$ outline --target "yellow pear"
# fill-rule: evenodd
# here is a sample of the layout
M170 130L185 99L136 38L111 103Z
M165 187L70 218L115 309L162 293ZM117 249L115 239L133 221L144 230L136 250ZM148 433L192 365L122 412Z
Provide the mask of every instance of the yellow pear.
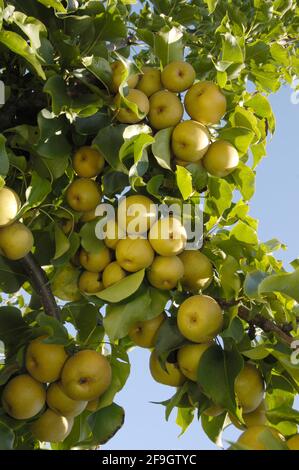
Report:
M66 195L67 202L72 209L78 212L87 212L95 209L101 200L101 194L100 189L96 182L90 179L84 178L78 178L73 181L67 190Z
M183 264L180 259L176 256L157 256L154 260L147 273L147 277L151 285L159 289L164 290L169 290L174 289L177 285L179 281L183 277L184 273L184 268Z
M172 256L180 254L184 249L186 245L187 241L187 235L186 231L184 227L178 219L174 217L165 217L160 219L154 224L150 230L149 235L149 240L151 245L156 252L157 253L162 256Z
M221 331L223 324L223 317L222 310L218 303L211 297L203 295L195 295L185 300L181 305L178 311L177 319L178 327L183 336L184 336L189 340L198 343L207 342L217 336L217 334Z
M148 98L156 92L162 89L161 77L161 73L159 69L157 68L144 66L142 69L142 76L141 74L137 87L140 91L142 91Z
M189 379L197 383L197 375L200 361L202 356L205 352L211 345L211 343L204 343L202 344L188 344L179 349L178 354L178 362L181 372Z
M250 413L254 411L261 403L263 399L264 393L264 384L263 379L261 374L255 366L249 363L246 363L241 371L238 375L235 380L235 393L238 401L243 410L244 413Z
M174 61L169 64L163 69L161 77L162 83L165 88L172 92L182 92L186 90L192 86L196 77L195 71L192 65L186 62L180 61Z
M60 442L64 441L71 431L73 426L73 418L67 418L63 416L58 414L51 409L47 409L38 419L31 424L30 429L32 434L35 438L41 442Z
M110 364L106 357L99 353L93 350L82 350L77 353L67 361L62 371L61 380L64 391L68 396L74 400L90 401L95 399L104 393L110 385L111 381L112 373Z
M154 252L148 240L139 238L140 239L133 239L127 238L119 241L116 247L116 259L119 265L125 270L131 272L136 272L142 269L147 268L151 265L154 259Z
M203 164L206 170L212 175L218 177L224 177L228 175L234 171L237 167L239 163L239 156L238 152L234 146L228 142L224 140L220 140L215 142L210 146L208 151L203 159Z
M21 202L16 192L8 187L3 187L0 191L0 227L2 227L11 224L15 219L21 207Z
M296 434L296 435L287 440L287 445L290 450L299 450L299 434Z
M46 343L42 342L48 337L42 336L30 342L26 352L25 363L27 371L37 380L43 383L49 383L54 382L59 379L63 367L68 357L63 345Z
M263 400L257 408L253 411L249 413L243 413L242 416L246 426L247 428L258 425L265 425L267 424L267 420L266 411L267 411L265 401Z
M113 262L106 266L106 267L103 273L103 277L102 277L104 289L118 282L123 279L126 275L126 273L117 262Z
M117 113L116 118L119 122L124 123L133 124L142 121L149 111L149 101L147 97L144 93L139 90L135 89L130 89L128 94L125 97L128 101L136 104L139 110L141 117L134 111L127 107L122 103L122 99L120 94L116 95L114 102L118 109Z
M205 409L203 413L208 416L215 417L220 416L224 411L224 410L221 406L216 404L212 404L212 405Z
M92 221L96 219L97 218L96 214L96 210L94 208L93 210L85 212L84 212L80 218L80 221L84 223L87 223Z
M87 178L91 178L95 177L101 173L104 167L105 163L104 157L100 152L93 148L87 146L83 146L76 151L73 157L73 167L75 171L79 177Z
M98 273L104 270L107 265L111 262L111 252L106 246L102 246L99 252L87 252L86 250L82 249L80 252L79 258L81 266L86 270L94 273Z
M2 394L2 405L5 412L15 419L20 420L26 420L31 418L38 414L42 410L45 405L46 399L46 392L44 386L26 373L21 375L17 376L10 380L5 387Z
M110 219L105 226L105 230L106 234L104 240L105 245L109 248L115 250L120 237L121 238L125 238L125 233L119 226L116 220Z
M112 90L114 93L118 92L120 86L123 81L124 76L126 68L125 64L121 61L119 60L117 61L116 61L111 64L112 74ZM135 88L138 82L139 77L138 74L133 74L128 77L126 81L129 88Z
M283 442L282 436L279 433L279 432L271 427L261 425L263 426L253 426L248 429L242 433L237 442L239 444L245 447L249 450L272 450L267 448L267 446L263 439L267 439L267 431L271 433L274 438L279 442Z
M60 382L56 382L51 384L48 389L46 398L48 407L58 414L64 416L68 418L73 418L79 415L83 412L87 405L87 401L78 401L72 399L66 395Z
M26 226L19 222L15 222L0 229L0 250L7 259L13 260L17 260L21 259L27 255L31 250L34 244L34 239L31 231Z
M155 203L147 197L142 195L134 195L123 199L120 203L118 207L118 224L121 229L129 234L136 234L136 231L140 235L146 233L157 219L157 211Z
M182 262L184 266L184 275L182 281L182 285L188 290L197 292L199 290L203 290L207 288L211 283L213 279L213 267L209 259L204 254L199 251L191 250L187 250L181 253L179 257Z
M153 94L150 98L149 105L150 103L150 109L148 117L150 124L154 129L159 130L170 127L175 126L181 121L184 112L182 103L176 95L166 90L162 90Z
M130 328L129 332L129 336L134 343L138 346L144 348L153 348L155 345L158 331L163 322L165 321L166 315L165 313L161 313L161 314L150 320L146 321L138 321Z
M97 272L84 271L81 275L79 279L79 284L78 284L80 291L86 294L95 294L103 290L103 284L101 281L101 274Z
M193 85L188 91L185 97L185 108L191 119L198 121L205 125L217 124L226 112L227 103L225 97L217 85L211 82L200 82Z
M163 369L160 363L157 355L155 351L152 351L150 358L150 371L152 376L154 380L162 384L175 387L179 387L185 382L186 378L179 369L178 364L174 363L166 362L165 365L166 370Z
M71 301L73 302L79 300L81 296L78 286L78 280L80 275L80 271L70 264L67 264L57 271L52 281L52 291L55 296L62 300L67 301ZM77 258L72 261L77 263Z
M172 149L174 154L177 159L190 163L196 162L202 158L208 150L210 143L210 136L207 128L200 123L192 120L184 121L178 124L175 128L172 135Z

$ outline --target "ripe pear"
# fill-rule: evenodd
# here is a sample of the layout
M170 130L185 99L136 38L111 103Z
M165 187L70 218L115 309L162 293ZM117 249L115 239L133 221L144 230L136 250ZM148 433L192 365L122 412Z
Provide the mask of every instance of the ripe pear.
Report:
M241 371L238 375L235 380L235 393L238 401L243 410L244 413L250 413L257 409L257 408L261 403L263 399L264 393L264 384L263 379L261 374L255 366L251 364L246 363Z
M116 259L119 265L125 270L129 272L136 272L142 269L147 268L151 265L154 259L154 252L148 240L139 238L140 239L133 239L127 238L119 241L116 248Z
M2 405L6 413L15 419L20 420L26 420L31 418L38 414L44 407L46 400L46 392L44 386L26 373L21 375L17 376L10 380L5 387L2 394Z
M206 289L211 283L213 279L213 266L208 257L199 251L191 250L184 250L179 256L179 257L183 264L184 268L184 275L182 281L182 285L188 290L196 292Z
M117 113L116 118L119 122L124 123L133 124L142 121L149 111L149 101L147 97L144 93L139 90L135 89L130 89L128 94L125 97L128 101L136 104L139 110L140 116L134 111L127 107L122 103L122 99L120 94L116 95L114 102L118 109Z
M78 284L80 291L86 294L95 294L103 290L103 284L101 281L101 274L96 272L84 271L81 275L79 279L79 284Z
M155 203L147 197L142 195L134 195L123 199L120 203L118 209L118 224L121 229L129 234L136 234L136 231L140 235L146 233L157 219L157 211Z
M21 202L17 193L13 190L7 187L3 187L0 191L0 227L2 227L11 224L15 219L21 207Z
M209 148L206 154L203 159L203 164L206 170L212 175L218 177L224 177L228 175L234 171L237 167L239 163L239 156L238 152L234 146L228 142L224 140L220 140L213 143Z
M184 268L183 264L180 259L176 256L157 256L154 260L147 273L147 278L151 285L159 289L164 290L169 290L174 289L182 278L184 274Z
M126 276L126 273L117 262L113 262L106 266L106 267L103 273L103 284L104 288L106 288L115 284L121 280Z
M287 446L289 449L290 450L299 450L299 434L294 435L294 436L287 440Z
M107 224L105 225L105 229L106 235L104 239L104 242L107 247L111 249L115 250L118 242L120 238L125 238L125 233L119 226L116 220L110 219L112 220L108 220Z
M201 82L193 85L188 91L185 97L185 107L187 112L192 119L206 125L210 125L217 124L226 112L227 105L225 97L217 85L211 82Z
M112 372L110 364L106 357L99 353L93 350L82 350L77 353L67 361L62 371L61 380L64 391L68 396L74 400L90 401L95 399L104 393L110 385L112 376Z
M247 428L258 425L266 425L267 423L267 419L266 412L267 410L265 401L263 400L260 404L253 412L247 413L243 413L242 416L246 426Z
M195 295L185 300L181 305L178 311L177 319L178 327L183 336L184 336L189 340L198 343L203 343L212 340L221 331L223 324L223 316L221 308L217 302L211 297L203 295Z
M188 344L179 349L178 354L178 362L181 372L189 379L197 383L197 375L200 362L202 356L205 352L211 345L211 343L204 343L202 344Z
M154 93L162 89L161 77L161 73L159 69L158 68L150 67L146 66L142 68L142 74L137 85L137 89L141 91L148 97L152 96Z
M72 399L66 395L60 382L56 382L51 384L48 389L46 398L48 407L58 414L64 416L68 418L73 418L79 415L83 412L87 405L88 401L78 401Z
M172 92L178 93L182 92L186 90L192 86L196 77L195 71L192 65L186 62L180 61L174 61L169 64L163 69L161 77L162 83L165 88Z
M44 336L41 336L30 342L26 352L25 363L27 371L37 380L43 383L49 383L54 382L59 379L63 367L68 357L63 345L46 343L42 342L48 337Z
M104 270L107 265L111 262L111 252L106 246L102 246L100 251L96 252L87 252L86 250L82 249L80 252L79 258L81 266L86 270L94 273L98 273Z
M174 154L177 159L190 163L194 163L203 158L208 150L210 143L210 136L207 128L200 123L192 120L184 121L178 124L175 128L172 135L172 149Z
M138 346L144 348L153 348L155 345L158 331L160 327L165 320L166 316L165 313L161 313L161 314L150 320L146 321L138 321L130 328L129 332L129 336L134 343Z
M100 174L103 170L105 163L103 155L97 150L91 147L83 146L76 151L73 157L73 167L75 171L79 177L87 178L91 178L95 177Z
M121 84L123 81L124 76L126 67L124 63L122 61L118 60L119 61L116 61L111 64L112 74L112 92L117 93ZM133 74L128 77L126 81L129 88L135 88L138 82L139 77L138 74Z
M150 230L149 235L149 240L151 245L156 252L157 253L162 256L174 256L180 254L184 249L186 245L187 241L187 235L186 231L184 227L178 219L174 217L165 217L160 219L154 224Z
M162 90L153 94L150 98L149 105L150 103L150 109L148 117L150 124L154 129L159 130L170 127L175 126L181 121L184 112L182 103L176 95L166 90Z
M265 440L267 437L266 431L270 431L274 438L279 442L283 442L282 436L280 435L278 431L271 427L267 426L253 426L248 429L242 433L237 442L249 450L269 450L265 442L263 442L263 433L265 436Z
M160 363L157 355L155 351L152 351L150 358L150 371L152 376L154 380L162 384L175 387L179 387L185 382L186 378L179 369L178 364L174 363L166 362L165 366L166 370L163 369Z
M55 296L62 300L67 301L72 301L72 302L80 300L81 296L78 286L78 280L80 275L80 271L70 264L64 266L56 272L54 277L52 281L52 291ZM75 258L73 261L77 261Z
M41 442L60 442L64 441L71 431L73 426L74 418L67 418L63 416L58 414L51 409L47 409L38 419L31 424L30 429L32 434L35 438Z
M87 212L95 209L101 200L101 194L100 189L96 182L90 179L84 178L79 178L74 180L68 188L66 194L66 198L67 202L72 209L78 212Z
M7 259L14 260L19 260L26 256L31 250L34 244L34 239L31 231L26 226L19 222L15 222L0 229L0 250Z
M84 212L80 218L80 221L84 223L87 223L92 221L96 219L97 218L95 209L93 209L93 210L85 212Z

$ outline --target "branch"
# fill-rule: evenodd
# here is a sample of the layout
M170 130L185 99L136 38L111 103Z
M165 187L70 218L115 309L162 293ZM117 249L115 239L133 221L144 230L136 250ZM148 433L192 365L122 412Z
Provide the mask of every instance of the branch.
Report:
M239 306L238 311L238 315L241 319L245 321L250 325L254 325L262 329L266 333L273 333L283 342L291 346L294 339L288 332L284 331L284 327L278 325L271 320L266 318L260 314L256 314L252 316L250 310L243 306ZM220 299L216 299L219 304L224 308L227 308L238 305L238 301L234 301L230 302Z
M33 288L39 296L43 305L46 314L50 315L57 319L61 318L60 317L60 310L57 304L54 296L49 286L49 280L44 270L40 266L32 253L30 253L21 260L22 265L28 276L31 284Z

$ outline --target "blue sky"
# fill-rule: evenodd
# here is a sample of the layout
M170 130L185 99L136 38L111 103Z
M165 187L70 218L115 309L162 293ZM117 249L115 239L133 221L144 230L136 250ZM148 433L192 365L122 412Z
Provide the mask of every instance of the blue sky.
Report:
M299 110L299 106L291 103L292 89L285 87L270 98L277 118L277 131L268 147L268 156L258 168L256 193L251 206L251 215L260 220L259 231L259 238L264 241L273 238L277 238L288 245L288 250L280 252L279 256L285 263L285 267L289 269L288 263L299 256L298 240L299 226L299 220L297 206L299 199L299 155L297 139ZM164 419L164 407L149 403L153 401L162 401L170 397L174 392L173 388L164 386L154 382L150 375L148 367L149 352L136 347L130 354L132 372L125 388L117 397L116 401L126 409L126 421L124 426L118 433L104 448L109 449L216 449L215 445L209 441L201 429L200 421L195 420L183 437L178 438L179 430L175 423L175 411L167 424ZM231 426L224 434L224 440L234 440L239 433Z

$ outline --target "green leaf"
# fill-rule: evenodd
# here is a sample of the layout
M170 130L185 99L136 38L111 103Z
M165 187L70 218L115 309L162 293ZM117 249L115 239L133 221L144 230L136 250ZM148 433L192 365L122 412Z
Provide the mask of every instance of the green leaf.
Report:
M155 347L156 353L157 351L158 356L166 360L170 352L177 349L186 343L186 340L180 332L178 328L176 319L172 318L167 318L162 324L159 329L156 341Z
M49 336L46 342L58 344L68 344L69 342L67 329L61 324L59 320L44 313L40 313L37 317L36 320L40 327L42 327L46 331Z
M27 199L27 203L29 207L35 207L41 204L47 196L51 191L51 183L47 180L40 177L34 170L32 173L31 182L26 192Z
M153 53L161 60L163 67L171 62L183 60L183 34L181 30L175 27L170 28L166 27L163 30L157 33L153 33L147 30L138 29L137 33L140 39L151 46Z
M243 63L244 59L243 57L243 53L241 48L236 37L235 37L230 33L226 33L222 35L222 60L226 62L237 63Z
M204 167L201 164L197 163L192 163L188 165L187 166L187 170L191 173L192 177L192 184L195 190L197 191L201 191L207 186L208 182L208 174Z
M208 188L210 197L206 201L206 207L209 211L212 215L215 212L218 217L222 215L231 205L233 196L233 192L230 184L224 179L210 177L208 180Z
M191 173L184 167L177 165L175 175L176 173L176 180L178 188L184 200L186 200L193 194L192 177Z
M103 240L98 238L96 235L96 228L98 221L99 220L95 220L84 224L80 231L81 243L82 247L88 252L93 253L98 253L104 249L105 249L105 245Z
M0 43L5 44L3 45L7 47L13 52L21 56L28 62L31 64L41 78L45 80L46 78L45 74L42 68L41 64L36 55L27 43L26 40L16 33L11 31L1 30L0 33Z
M218 346L214 346L207 349L203 355L200 362L200 366L198 370L198 382L202 387L204 392L215 404L219 405L235 414L236 405L234 389L234 385L235 379L243 367L243 360L241 355L236 349L229 351L224 351ZM217 376L217 382L215 379Z
M246 154L255 136L254 132L248 128L242 127L232 127L230 128L225 128L219 131L220 138L225 140L229 142L235 146L241 155Z
M0 291L4 292L8 294L16 293L21 287L24 283L26 281L27 277L21 267L19 262L15 262L11 261L6 258L0 256Z
M233 228L230 234L230 237L235 239L242 243L250 245L257 245L258 243L258 239L256 231L251 227L242 221L239 221Z
M268 419L271 423L278 424L282 421L288 421L293 422L297 424L299 424L299 411L292 408L286 405L283 405L276 408L268 410L266 414Z
M212 14L215 10L219 2L219 0L204 0L204 1L207 5L208 6L209 14Z
M251 168L246 165L242 162L240 162L238 168L232 173L232 177L234 180L244 199L246 201L250 200L253 196L255 192L255 174Z
M220 415L215 417L211 416L209 416L204 413L201 414L201 421L202 427L204 431L210 439L213 443L214 442L217 446L222 447L222 437L223 427L225 422L226 416L226 412Z
M268 99L263 95L259 93L253 96L248 100L245 103L246 106L252 108L256 115L263 118L271 118L273 114L271 106Z
M126 127L125 125L121 125L115 126L111 125L100 130L97 135L93 141L93 145L95 145L102 154L107 162L113 169L121 171L126 171L123 165L120 161L119 157L119 153L122 145L124 141L123 134Z
M100 342L104 335L104 330L102 326L102 316L99 312L98 308L92 304L87 304L85 300L84 302L70 303L65 306L62 312L62 318L66 321L68 321L75 326L77 333L76 338L82 346L94 345Z
M250 298L258 298L259 296L259 286L262 281L270 275L261 271L252 271L254 272L247 273L244 284L244 291L246 295Z
M56 248L55 252L54 259L56 259L60 257L68 251L70 247L70 243L69 240L62 230L58 227L60 226L55 225L55 246Z
M186 431L192 422L194 418L194 410L191 408L178 408L177 414L176 423L181 429L181 432L179 437L183 435Z
M89 425L92 432L92 439L87 443L90 445L97 445L104 444L113 437L122 426L123 425L125 416L123 408L115 404L113 404L90 415L87 420Z
M133 274L131 274L109 287L103 290L96 294L97 297L109 303L117 303L129 297L137 291L141 284L144 278L145 272L144 268L143 269Z
M14 432L5 424L2 422L0 422L0 450L12 450L15 438Z
M155 134L155 141L152 146L152 151L158 163L162 168L166 169L171 170L171 138L173 127L170 128L162 129Z
M0 340L4 342L6 348L10 348L22 342L26 341L26 337L30 336L30 331L28 327L21 314L20 310L14 307L10 306L0 307Z
M237 271L239 270L239 264L234 257L228 255L225 260L222 264L219 270L219 274L220 278L221 286L224 292L226 299L233 299L237 298L241 287L240 279Z
M261 360L269 356L270 352L269 351L265 345L259 345L250 350L242 351L242 355L249 358L249 359L256 360Z
M111 84L112 76L112 71L109 62L105 59L101 57L89 56L90 57L86 57L82 58L82 62L85 67L108 88Z
M5 145L6 139L1 133L0 135L0 175L4 176L4 177L8 174L9 168L9 160Z
M62 4L60 0L38 0L38 2L49 8L51 7L55 9L57 11L62 13L66 13L66 9L65 8Z
M126 383L130 373L130 367L129 358L127 353L120 354L119 346L112 346L112 354L110 358L110 363L112 370L112 378L111 383L109 387L104 394L100 397L98 407L100 409L112 405L115 395L123 388Z
M288 296L294 299L299 303L299 291L298 287L299 283L299 269L298 269L291 273L282 273L276 274L269 276L260 283L258 288L259 294L262 294L274 292L279 292Z

